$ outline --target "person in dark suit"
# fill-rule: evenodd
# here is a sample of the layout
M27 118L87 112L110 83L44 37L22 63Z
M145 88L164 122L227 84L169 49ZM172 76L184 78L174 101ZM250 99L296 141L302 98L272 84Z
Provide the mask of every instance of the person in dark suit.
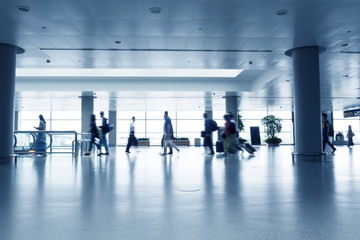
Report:
M130 153L130 147L133 145L137 146L137 140L135 136L135 116L133 116L132 119L132 121L130 125L129 135L128 142L125 153Z
M209 119L207 114L205 112L203 115L205 128L204 131L204 144L205 148L207 146L209 147L211 152L210 153L209 155L214 155L213 143L212 138L212 133L210 123L211 125L211 119Z

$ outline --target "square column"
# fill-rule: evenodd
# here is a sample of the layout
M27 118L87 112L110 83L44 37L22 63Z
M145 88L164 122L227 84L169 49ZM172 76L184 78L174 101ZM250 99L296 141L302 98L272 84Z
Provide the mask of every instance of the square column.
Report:
M87 92L82 92L81 101L81 132L84 133L85 133L89 130L90 126L90 117L94 112L94 93L91 91Z
M111 123L114 127L112 131L110 132L109 133L109 146L112 147L116 147L117 145L117 115L117 111L109 111L109 123Z
M15 83L16 54L25 52L25 51L14 46L0 43L0 80L1 84L0 91L0 107L1 111L0 126L0 135L2 139L0 146L0 162L9 162L10 158L13 154L14 125L14 117Z

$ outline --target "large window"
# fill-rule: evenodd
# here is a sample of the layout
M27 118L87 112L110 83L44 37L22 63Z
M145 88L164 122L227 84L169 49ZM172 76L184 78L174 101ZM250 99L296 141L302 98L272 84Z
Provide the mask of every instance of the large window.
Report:
M19 130L23 130L34 131L34 126L38 128L39 122L39 115L42 114L46 122L46 130L51 131L72 131L81 132L81 111L51 111L53 112L45 111L40 112L28 111L21 111L19 115Z
M333 123L334 133L335 135L339 132L343 133L346 141L346 135L348 130L348 126L350 125L355 135L353 138L353 140L355 144L359 144L360 142L360 124L359 117L345 118L344 119L343 112L344 111L334 111L333 114Z
M261 123L262 118L268 115L273 115L278 118L282 119L282 130L278 137L282 139L282 144L294 144L293 137L293 132L292 113L288 111L268 111L270 112L262 111L244 111L239 113L242 117L245 128L244 132L240 133L241 137L248 140L249 142L251 141L250 132L250 127L254 126L255 127L259 127L260 131L261 142L264 143L264 139L266 138L263 125Z

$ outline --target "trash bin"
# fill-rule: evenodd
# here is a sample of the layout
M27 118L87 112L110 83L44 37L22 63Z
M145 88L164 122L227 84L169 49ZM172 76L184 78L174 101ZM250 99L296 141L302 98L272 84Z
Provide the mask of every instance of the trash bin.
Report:
M194 145L197 147L201 146L201 139L199 138L195 138L194 141Z

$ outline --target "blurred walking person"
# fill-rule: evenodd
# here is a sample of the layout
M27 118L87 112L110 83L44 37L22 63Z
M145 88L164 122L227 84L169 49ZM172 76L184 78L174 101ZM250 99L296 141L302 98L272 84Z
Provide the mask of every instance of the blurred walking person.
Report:
M347 134L348 142L347 146L350 148L350 146L354 146L353 139L353 138L355 135L352 130L351 125L350 126L349 124Z
M233 145L232 140L232 135L236 133L236 129L235 125L231 120L229 114L225 114L224 116L225 124L224 132L222 137L224 138L224 154L233 153L237 151L237 148Z
M83 154L86 156L89 156L91 152L93 145L98 148L99 151L98 156L102 155L101 154L101 152L100 145L96 143L96 138L101 139L102 135L102 131L96 126L96 118L95 114L91 114L90 119L90 128L89 132L91 133L91 140L89 148L87 153Z
M210 149L210 154L208 155L214 155L213 143L212 138L212 122L213 120L208 118L207 112L203 114L205 128L204 131L204 144L205 148L207 145ZM217 124L216 127L217 129Z
M168 113L166 110L164 113L164 119L165 121L164 126L163 145L163 153L160 155L173 154L173 149L171 148L175 148L178 152L179 150L172 140L173 138L173 129L170 117L169 118ZM167 147L169 147L169 153L167 153Z
M102 130L102 136L100 140L100 153L101 155L101 150L102 146L104 146L106 153L105 151L104 155L109 155L109 151L107 141L106 134L109 132L108 119L104 117L104 112L102 111L100 112L100 116L102 119L102 126L100 127Z
M130 153L130 147L133 145L137 146L137 138L135 136L135 116L133 116L132 119L132 121L130 125L129 136L127 145L125 153Z
M333 149L332 153L333 153L337 150L336 149L331 143L329 140L330 130L331 127L329 121L327 119L327 114L323 113L322 116L322 125L323 143L323 152L325 152L326 144L327 144Z
M39 117L39 127L35 127L35 126L33 127L41 132L37 133L37 135L35 143L35 152L38 153L46 154L47 145L46 142L46 133L40 131L44 131L46 130L46 122L42 114L40 114Z

